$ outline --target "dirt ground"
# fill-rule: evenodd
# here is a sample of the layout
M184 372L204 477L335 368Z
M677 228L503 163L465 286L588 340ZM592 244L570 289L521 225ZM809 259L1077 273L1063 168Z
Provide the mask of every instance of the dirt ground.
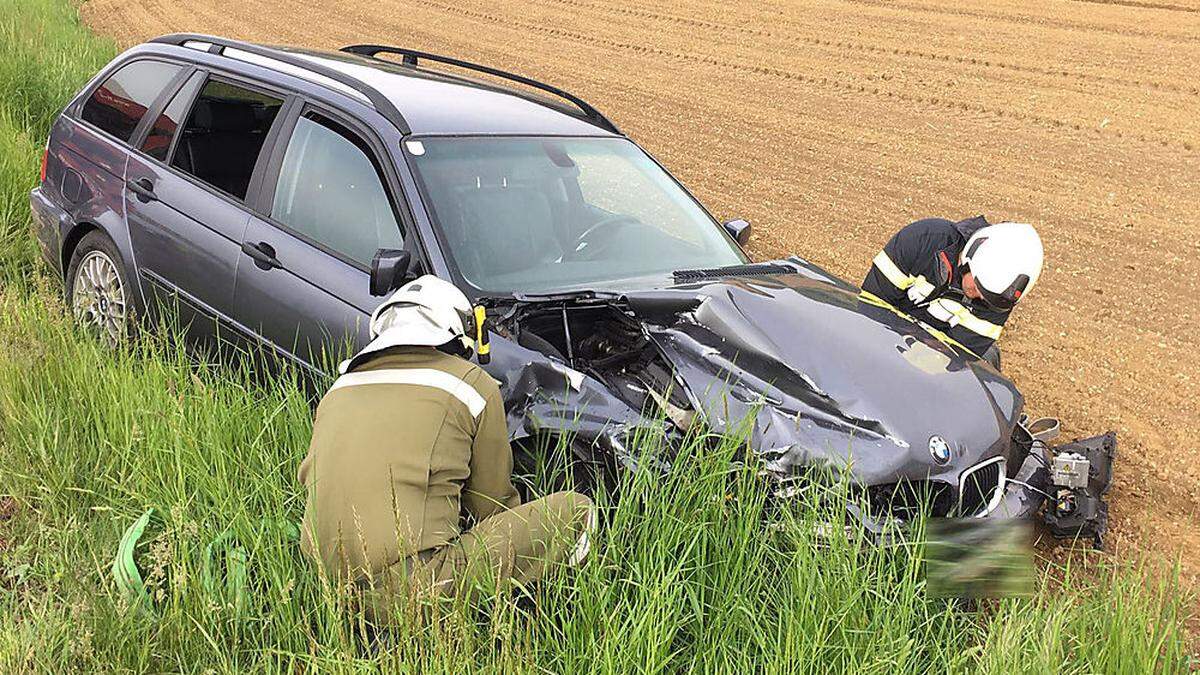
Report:
M1042 283L1014 315L1002 341L1006 370L1026 392L1031 413L1062 417L1067 437L1118 430L1120 450L1112 499L1113 550L1152 550L1170 561L1180 556L1187 585L1200 585L1200 216L1200 0L786 0L657 0L626 6L604 0L428 0L85 0L82 12L89 25L127 45L167 31L207 32L259 41L329 48L362 41L396 44L481 61L558 84L584 96L666 164L722 219L745 217L756 226L751 250L761 259L795 252L853 280L860 280L874 254L896 228L918 217L975 215L1033 222L1043 234L1049 259Z

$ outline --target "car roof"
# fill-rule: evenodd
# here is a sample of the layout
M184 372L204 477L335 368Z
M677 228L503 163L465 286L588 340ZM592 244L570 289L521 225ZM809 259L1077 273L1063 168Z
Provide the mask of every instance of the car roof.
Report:
M259 45L209 36L176 34L150 41L188 47L196 51L229 56L233 61L246 62L307 80L387 111L404 133L431 135L517 135L620 136L607 119L576 97L550 86L483 66L418 52L426 62L439 60L513 80L532 83L535 88L519 88L451 72L354 53Z

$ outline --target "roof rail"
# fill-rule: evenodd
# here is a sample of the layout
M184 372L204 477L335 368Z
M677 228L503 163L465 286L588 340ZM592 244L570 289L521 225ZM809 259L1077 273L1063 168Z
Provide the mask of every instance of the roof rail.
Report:
M523 84L569 101L582 112L584 118L600 127L617 134L621 133L615 124L595 108L579 97L557 87L520 75L490 67L458 59L405 48L371 44L360 44L343 47L340 51L373 58L382 53L402 55L404 65L417 66L420 59L454 66L483 73Z
M392 102L375 88L349 75L286 51L252 43L207 35L186 33L177 33L157 37L148 42L184 46L190 42L205 43L209 45L207 52L222 55L227 47L266 58L273 59L282 63L311 72L345 86L363 96L380 114L391 122L404 135L411 134L411 129L406 120Z

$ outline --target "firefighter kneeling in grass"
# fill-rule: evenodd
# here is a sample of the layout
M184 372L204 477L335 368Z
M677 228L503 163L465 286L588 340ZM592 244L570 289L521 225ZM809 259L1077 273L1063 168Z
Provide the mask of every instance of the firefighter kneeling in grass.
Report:
M908 314L938 329L977 355L1000 367L1000 353L995 343L1013 308L1035 285L1042 269L1044 253L1039 235L1030 224L1008 222L989 224L982 215L957 222L936 218L923 219L909 224L892 237L876 257L862 285L862 289L886 301Z
M467 360L472 352L475 320L468 300L456 287L435 277L426 276L404 285L374 312L370 325L373 342L341 366L341 373L318 406L309 452L298 471L308 493L301 546L320 561L333 582L358 586L368 615L383 622L401 598L469 597L502 585L535 581L555 566L575 566L586 556L596 520L595 505L584 495L564 491L523 505L511 481L513 459L498 385L483 369Z

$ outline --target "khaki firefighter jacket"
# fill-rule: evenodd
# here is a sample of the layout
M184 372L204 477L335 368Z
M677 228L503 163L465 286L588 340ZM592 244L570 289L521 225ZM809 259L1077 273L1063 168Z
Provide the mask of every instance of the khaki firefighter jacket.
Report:
M320 559L333 579L351 581L376 573L416 553L441 546L460 536L465 515L478 521L521 503L511 482L512 454L508 439L503 405L496 382L476 364L429 347L400 347L381 352L339 377L318 405L309 451L298 472L307 492L302 548L309 554Z

